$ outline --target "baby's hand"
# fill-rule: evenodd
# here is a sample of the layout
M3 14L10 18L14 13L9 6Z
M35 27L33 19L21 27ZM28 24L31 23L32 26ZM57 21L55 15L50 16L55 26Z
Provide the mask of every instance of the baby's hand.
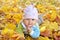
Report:
M31 28L27 28L27 32L30 33L32 31Z

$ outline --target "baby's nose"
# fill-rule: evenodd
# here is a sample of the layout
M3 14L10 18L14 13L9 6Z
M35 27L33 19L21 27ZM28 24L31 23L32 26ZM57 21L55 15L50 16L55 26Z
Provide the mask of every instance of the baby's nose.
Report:
M32 20L31 21L30 19L29 24L32 24Z

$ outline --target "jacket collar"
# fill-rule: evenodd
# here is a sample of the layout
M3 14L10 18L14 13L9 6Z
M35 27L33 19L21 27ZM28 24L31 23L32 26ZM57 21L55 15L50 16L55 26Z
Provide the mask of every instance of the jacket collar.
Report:
M23 22L21 23L24 29L26 29L26 27L24 23Z

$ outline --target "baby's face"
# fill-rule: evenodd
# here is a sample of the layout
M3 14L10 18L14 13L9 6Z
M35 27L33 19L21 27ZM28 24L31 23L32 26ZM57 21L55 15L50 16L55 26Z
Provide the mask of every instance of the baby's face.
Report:
M24 19L23 21L26 27L31 27L38 21L35 19Z

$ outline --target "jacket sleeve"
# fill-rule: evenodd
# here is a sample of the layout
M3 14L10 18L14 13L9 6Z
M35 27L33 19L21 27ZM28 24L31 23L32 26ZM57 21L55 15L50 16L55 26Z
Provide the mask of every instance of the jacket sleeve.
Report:
M21 24L18 24L15 31L20 34L23 34L23 28Z
M23 31L23 28L21 24L17 24L16 30L15 31L19 34L21 35L19 36L25 39Z
M39 27L34 26L32 29L34 29L30 32L30 36L33 38L38 38L40 36L40 32Z

